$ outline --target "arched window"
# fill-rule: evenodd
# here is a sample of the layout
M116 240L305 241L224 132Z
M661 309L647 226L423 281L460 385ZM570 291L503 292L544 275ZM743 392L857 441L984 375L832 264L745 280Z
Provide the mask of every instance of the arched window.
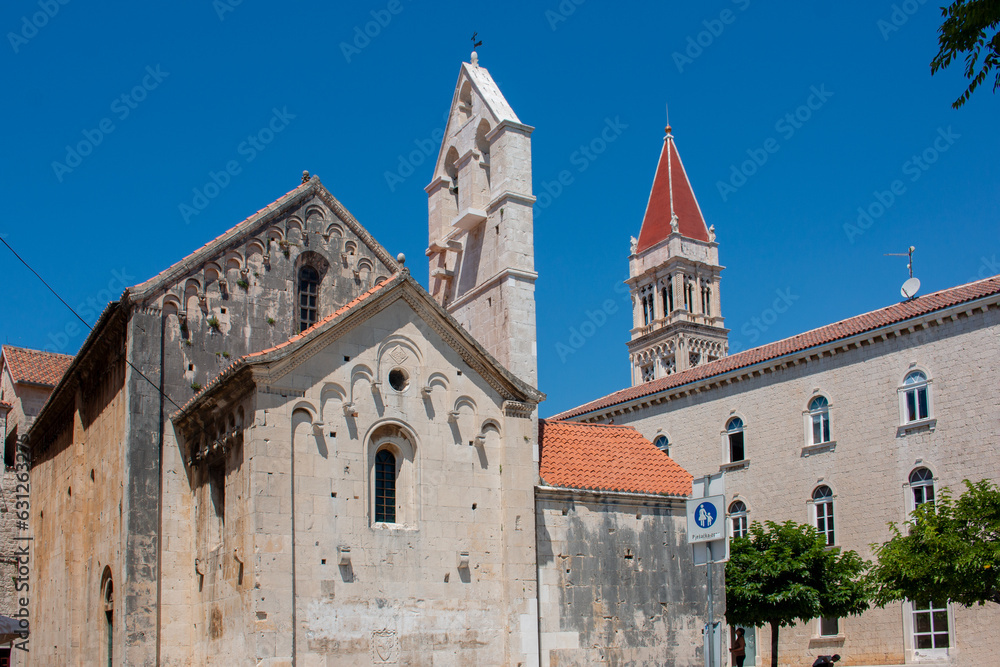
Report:
M830 425L829 403L825 396L817 396L809 403L809 416L811 424L812 445L827 443L831 441Z
M305 265L299 270L298 290L300 314L299 319L299 332L304 331L316 323L318 310L317 305L319 278L319 273L313 266Z
M663 434L659 434L654 440L653 444L659 449L665 453L669 455L669 438Z
M384 523L396 523L396 456L388 449L382 449L377 452L375 459L375 522Z
M735 538L746 536L748 532L747 517L747 506L741 501L734 501L729 507L729 514L731 521L731 537Z
M826 545L829 546L835 545L833 496L832 491L827 485L821 485L814 490L812 497L814 502L815 524L819 535L823 537Z
M664 314L669 315L674 309L674 302L672 282L672 275L668 275L665 280L662 289L662 298Z
M730 462L737 462L745 459L744 423L739 417L734 417L727 422L726 429L726 436L728 441Z
M102 574L101 591L101 597L102 607L104 612L103 616L105 623L105 649L108 667L114 665L113 649L114 645L114 629L113 625L114 617L114 589L111 571L109 566L106 566Z
M925 467L920 467L912 471L909 477L909 481L913 500L913 509L924 503L934 503L934 491L933 476L930 470Z
M926 374L920 371L912 371L905 377L903 385L904 411L904 422L914 422L929 418L928 381Z

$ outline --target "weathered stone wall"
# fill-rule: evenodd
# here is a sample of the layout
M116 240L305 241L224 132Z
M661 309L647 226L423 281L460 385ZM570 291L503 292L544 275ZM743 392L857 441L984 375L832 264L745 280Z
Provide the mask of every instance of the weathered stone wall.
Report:
M16 497L18 493L15 468L4 467L2 474L2 499L0 499L0 614L10 616L18 610L14 579L17 569L15 550L19 546L15 538L18 534L16 513L18 501Z
M94 366L59 422L66 427L34 451L31 474L31 532L35 539L32 545L30 653L24 656L30 665L87 665L107 663L107 619L101 593L104 570L109 567L115 587L112 620L116 664L123 664L120 648L126 644L126 609L123 558L123 503L126 495L125 454L127 407L123 388L126 376L121 339L109 341L107 356Z
M826 483L834 492L836 544L871 559L871 544L889 540L888 521L903 522L910 509L909 473L921 465L932 470L937 491L946 486L961 494L963 479L1000 479L1000 462L995 446L1000 434L995 408L1000 402L1000 311L995 307L986 312L959 313L923 328L777 369L769 368L759 374L616 415L615 423L633 425L650 440L661 432L670 436L670 456L695 476L717 472L729 459L723 432L729 418L738 414L746 424L746 466L731 466L726 475L727 498L742 500L748 507L750 520L814 522L810 502L814 487ZM905 607L898 604L841 621L840 637L821 639L816 621L781 630L780 664L800 665L820 654L840 653L846 665L896 664L914 659ZM967 610L952 607L953 644L948 659L957 664L971 664L989 652L990 631L1000 620L1000 608L991 605ZM906 374L915 367L925 371L929 377L932 426L913 430L899 429L901 416L898 390ZM832 447L807 448L806 413L810 399L820 393L830 401ZM759 660L769 661L769 639L767 629L758 631Z
M191 607L197 596L195 529L201 480L190 479L167 419L235 357L282 343L298 331L297 272L307 262L321 273L317 317L321 319L392 273L370 245L370 237L362 238L317 195L220 248L215 255L182 262L174 280L150 295L145 305L134 310L128 322L127 355L137 371L123 366L123 380L102 410L115 409L112 428L101 419L73 429L70 413L61 416L66 434L48 445L33 481L33 512L48 517L34 524L37 545L46 545L39 567L37 614L54 622L38 632L45 647L33 657L41 664L97 662L103 648L104 618L95 612L103 567L110 562L119 595L115 605L116 664L155 664L160 646L162 664L201 664L191 651L201 626L211 625L211 610ZM115 488L114 497L91 496L70 506L63 497L73 480L93 468L107 476L102 489ZM162 365L162 385L169 399L159 398ZM161 425L167 423L160 452ZM166 573L158 590L158 572ZM62 527L57 534L49 522Z
M402 298L312 352L289 372L257 385L251 402L230 408L253 407L240 450L227 468L223 548L219 550L213 591L208 574L199 600L210 627L199 625L194 637L195 651L208 664L220 659L285 665L294 650L299 664L367 665L389 658L401 664L537 665L533 488L537 481L534 419L506 416L499 391L469 367L445 339ZM373 522L374 455L381 445L394 449L400 463L397 487L399 514L395 523ZM199 550L209 548L214 516L209 509L196 511ZM401 393L390 386L388 373L401 368L409 378ZM195 493L198 504L210 501L206 484ZM236 556L244 562L244 578L240 584ZM349 562L342 563L339 548L349 547ZM468 551L468 567L459 566L460 553Z
M702 630L707 618L706 569L693 564L691 547L687 543L683 500L625 494L574 492L539 489L536 504L542 667L608 665L704 665ZM724 614L721 575L716 579L717 619Z

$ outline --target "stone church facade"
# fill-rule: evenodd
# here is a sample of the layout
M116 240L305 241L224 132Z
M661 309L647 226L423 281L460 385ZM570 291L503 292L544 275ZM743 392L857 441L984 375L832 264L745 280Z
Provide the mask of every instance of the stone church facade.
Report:
M815 525L830 546L854 550L870 560L873 545L891 538L888 522L902 523L917 504L932 501L944 486L959 494L965 489L962 480L1000 479L998 404L1000 400L1000 276L918 297L792 337L687 368L662 363L682 349L679 339L705 337L705 328L722 324L704 318L719 316L716 245L713 233L704 241L705 228L696 204L680 212L679 224L648 227L650 219L669 220L678 186L685 197L686 180L656 197L657 184L629 262L636 323L629 346L634 385L560 414L552 419L632 426L695 475L725 473L731 535L745 535L749 522L794 520ZM941 600L924 603L905 602L844 619L817 619L780 631L780 664L806 664L818 655L840 653L843 665L930 664L973 665L989 654L992 631L1000 619L996 605L967 609ZM662 277L677 273L678 254L711 289L711 299L682 301L649 286L674 286ZM748 664L762 665L770 661L768 629L748 633ZM725 351L725 329L715 328L714 338ZM656 180L660 186L664 163L662 157ZM699 265L683 256L704 256ZM674 309L661 305L671 297Z
M634 429L539 422L535 333L530 136L476 57L462 66L441 151L429 187L429 290L412 280L401 256L393 258L314 176L153 278L131 288L107 307L30 429L33 545L31 664L489 665L700 664L705 592L684 542L683 498L691 493L691 476ZM635 461L608 474L609 465L581 469L577 461Z

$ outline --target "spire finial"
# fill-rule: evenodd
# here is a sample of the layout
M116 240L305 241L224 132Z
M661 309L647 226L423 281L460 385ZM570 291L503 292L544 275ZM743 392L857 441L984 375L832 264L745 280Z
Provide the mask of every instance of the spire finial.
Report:
M310 179L310 175L308 171L303 171L302 176L302 184L303 184L307 183Z
M473 50L471 56L471 64L478 67L478 55L475 49L483 44L482 40L477 41L478 32L474 32L471 40L473 43Z
M667 123L665 130L666 135L670 136L672 130L669 119L669 104L665 104L666 115Z

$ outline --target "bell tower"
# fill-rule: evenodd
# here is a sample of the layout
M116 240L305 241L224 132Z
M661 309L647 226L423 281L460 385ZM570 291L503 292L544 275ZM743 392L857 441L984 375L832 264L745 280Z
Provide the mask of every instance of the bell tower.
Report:
M724 329L719 290L722 267L719 262L714 226L707 227L676 148L669 124L638 240L633 237L629 262L629 284L633 306L633 327L628 345L633 386L685 370L726 355L728 350L728 330Z
M530 136L534 128L521 123L487 70L478 64L478 55L473 51L470 63L462 64L433 178L428 186L429 230L430 294L502 364L525 382L537 385L537 357L534 288L533 233Z

